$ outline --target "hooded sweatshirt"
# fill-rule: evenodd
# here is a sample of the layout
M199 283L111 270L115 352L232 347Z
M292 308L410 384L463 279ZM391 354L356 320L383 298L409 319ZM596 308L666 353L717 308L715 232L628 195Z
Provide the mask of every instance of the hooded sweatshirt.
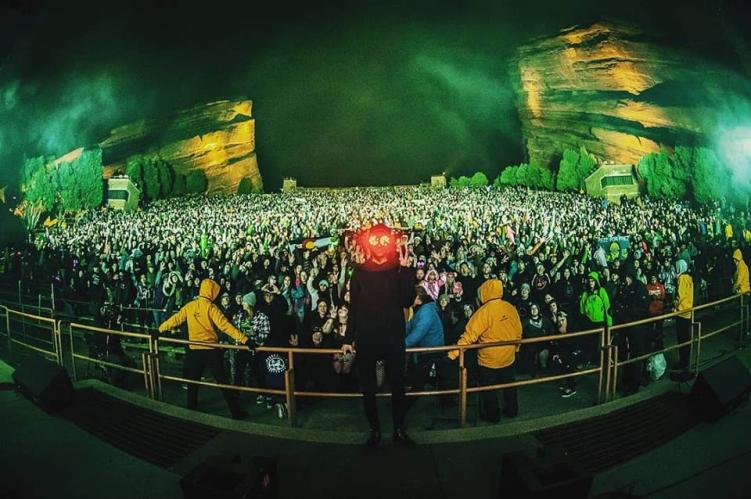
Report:
M588 288L580 297L580 312L592 322L599 324L607 322L608 326L612 326L612 318L610 314L610 308L611 306L609 297L605 289L600 286L599 274L596 272L591 272L588 277L593 279L596 283L595 289L591 292Z
M212 280L204 279L201 283L198 297L185 305L177 312L159 326L159 332L165 332L176 328L186 322L188 326L189 340L196 341L218 343L217 328L240 343L245 344L248 340L223 314L219 308L213 302L219 294L220 286ZM189 348L193 350L208 349L212 347L190 344Z
M694 286L692 277L687 272L687 263L683 260L678 260L676 263L676 270L678 274L677 279L676 311L680 312L685 311L685 313L680 314L679 317L686 319L691 319L691 314L690 310L694 305Z
M742 253L740 249L736 249L733 254L733 259L736 263L736 271L734 279L734 287L733 289L735 293L748 293L751 289L749 282L749 271L748 267L744 261Z
M522 324L519 316L514 306L506 301L502 300L503 292L503 285L499 279L491 279L484 282L479 289L479 297L482 305L470 318L461 337L457 340L457 345L467 345L477 343L488 343L504 341L514 341L522 339ZM478 351L478 362L480 366L496 369L504 368L514 363L517 347L516 345L483 348ZM451 360L459 356L459 350L454 350L448 353Z

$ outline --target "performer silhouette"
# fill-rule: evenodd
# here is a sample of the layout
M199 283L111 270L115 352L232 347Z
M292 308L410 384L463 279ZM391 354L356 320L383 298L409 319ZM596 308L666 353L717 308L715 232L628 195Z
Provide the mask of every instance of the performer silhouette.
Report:
M380 443L381 430L376 401L376 361L384 360L385 373L392 393L393 439L395 443L408 446L415 445L405 432L406 399L405 394L405 320L404 309L410 307L415 299L414 270L410 268L410 259L405 236L400 232L380 224L358 234L354 259L356 266L350 282L350 307L346 338L342 350L345 355L356 351L365 412L370 428L366 446L375 447Z

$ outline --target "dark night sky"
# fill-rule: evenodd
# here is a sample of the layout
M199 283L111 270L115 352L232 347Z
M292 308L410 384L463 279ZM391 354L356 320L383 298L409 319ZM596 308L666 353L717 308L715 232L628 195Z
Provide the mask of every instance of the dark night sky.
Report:
M245 96L254 100L259 160L267 189L278 189L282 175L296 176L302 185L410 183L426 180L431 173L445 170L456 176L482 170L494 178L502 166L523 160L522 142L507 73L508 61L518 43L565 27L607 17L637 23L662 34L671 42L708 55L741 70L751 66L747 44L748 8L742 0L712 1L636 0L607 4L602 0L547 1L411 2L408 8L395 1L302 3L273 2L272 9L258 7L255 2L183 2L175 0L83 2L0 0L0 184L13 182L23 155L58 154L104 137L109 129L125 122L212 100Z

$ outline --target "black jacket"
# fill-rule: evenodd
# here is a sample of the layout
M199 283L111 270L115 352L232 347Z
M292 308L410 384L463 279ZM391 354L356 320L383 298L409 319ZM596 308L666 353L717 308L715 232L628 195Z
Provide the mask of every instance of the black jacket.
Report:
M415 274L413 269L399 268L381 271L368 271L357 267L352 276L350 286L350 307L346 338L346 343L356 342L358 349L376 346L404 344L405 336L405 325L404 310L413 304L415 297Z

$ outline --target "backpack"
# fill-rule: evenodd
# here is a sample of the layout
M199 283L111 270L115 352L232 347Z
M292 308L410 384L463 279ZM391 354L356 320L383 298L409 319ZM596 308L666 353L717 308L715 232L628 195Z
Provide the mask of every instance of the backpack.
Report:
M666 361L665 357L663 353L659 353L654 355L653 355L647 359L646 369L649 376L652 381L656 381L660 379L664 374L666 370Z

